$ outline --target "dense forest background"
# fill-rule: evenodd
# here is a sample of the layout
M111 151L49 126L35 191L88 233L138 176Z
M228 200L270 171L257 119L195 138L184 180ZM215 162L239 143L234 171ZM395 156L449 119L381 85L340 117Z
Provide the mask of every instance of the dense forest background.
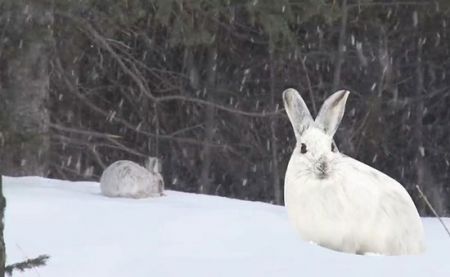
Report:
M336 90L345 88L351 91L345 116L335 138L341 151L385 172L400 181L410 192L423 216L430 213L414 186L419 184L440 215L450 215L450 144L450 86L449 29L450 1L352 0L248 0L1 0L0 8L0 171L7 175L38 175L71 180L98 180L104 168L118 159L127 159L142 163L150 155L162 159L166 188L283 204L283 174L296 141L282 106L281 92L289 86L299 90L314 116L325 98Z

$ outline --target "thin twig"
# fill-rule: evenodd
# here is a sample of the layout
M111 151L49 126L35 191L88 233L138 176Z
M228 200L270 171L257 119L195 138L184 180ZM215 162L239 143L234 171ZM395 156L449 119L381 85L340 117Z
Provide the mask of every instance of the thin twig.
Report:
M111 138L107 138L107 140L115 145L120 149L127 152L135 155L141 157L147 157L147 155L145 155L123 144L118 141Z
M421 189L419 185L416 185L416 187L421 197L422 197L426 204L428 206L435 216L440 222L445 230L449 236L450 238L450 231L447 227L443 220L442 219L438 214L431 204L426 196Z
M213 102L201 99L189 97L181 95L171 95L167 96L155 97L154 101L160 102L177 100L180 101L184 101L192 103L201 104L207 106L211 106L220 110L225 111L232 113L250 117L264 117L279 116L283 115L284 109L280 109L276 111L272 111L268 112L264 111L260 112L249 112L236 109L227 107Z
M414 1L396 2L388 3L380 1L374 2L365 2L361 3L359 0L358 3L354 3L350 4L347 5L348 8L358 8L363 6L368 7L372 6L373 7L379 6L381 7L394 6L398 7L403 6L427 6L431 4L431 2L427 3L422 2L418 1Z
M79 146L88 149L92 147L98 148L102 148L115 149L143 158L147 156L118 142L115 140L108 138L105 139L113 144L98 142L91 142L87 140L82 139L78 139L58 134L52 135L52 137L56 142L55 143L56 146L59 143L68 143L72 146Z
M118 138L122 138L122 136L118 135L103 133L98 132L96 131L84 129L79 129L63 126L59 124L51 123L50 122L50 127L58 130L61 131L86 135L94 137L104 138L108 139L111 138L113 139Z

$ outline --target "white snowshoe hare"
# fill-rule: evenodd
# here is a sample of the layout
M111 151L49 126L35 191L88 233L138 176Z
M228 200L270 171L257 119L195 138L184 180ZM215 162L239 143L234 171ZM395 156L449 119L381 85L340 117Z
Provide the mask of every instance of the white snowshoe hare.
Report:
M283 99L285 108L295 133L297 143L289 162L285 177L285 204L291 221L303 239L337 251L360 254L370 253L386 255L405 255L418 254L424 251L424 232L422 223L416 208L409 194L399 183L385 174L365 164L338 152L333 143L333 137L342 119L349 92L344 90L337 91L326 100L314 121L304 101L295 89L288 89L283 92Z
M105 169L100 179L100 187L103 195L111 197L120 197L141 198L163 196L164 182L160 172L160 164L157 158L150 157L146 163L146 168L143 167L132 161L124 160L116 161Z

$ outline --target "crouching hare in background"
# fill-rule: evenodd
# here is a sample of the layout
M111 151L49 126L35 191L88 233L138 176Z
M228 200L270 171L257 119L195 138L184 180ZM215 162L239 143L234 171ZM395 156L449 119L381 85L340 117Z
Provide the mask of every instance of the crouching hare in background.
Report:
M161 165L159 159L151 157L146 161L146 168L143 167L131 161L123 160L117 161L115 162L105 169L100 179L100 187L103 195L111 197L120 197L141 198L162 196L164 189L164 182L161 173Z
M342 90L331 95L323 105L314 121L305 103L297 91L293 89L288 89L283 92L284 106L294 130L297 142L288 165L285 178L285 203L291 221L303 239L334 250L358 254L373 253L387 255L403 255L418 254L424 252L424 232L422 223L416 208L409 194L398 182L381 172L365 164L338 152L333 143L333 137L343 117L346 102L349 92Z

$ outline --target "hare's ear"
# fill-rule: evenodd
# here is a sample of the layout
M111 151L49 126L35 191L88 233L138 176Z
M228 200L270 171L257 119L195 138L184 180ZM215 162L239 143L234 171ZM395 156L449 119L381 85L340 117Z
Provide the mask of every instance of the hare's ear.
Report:
M154 171L156 160L155 158L150 156L150 157L147 158L145 162L145 167L149 172L153 173L156 171Z
M302 134L309 126L313 124L313 120L311 115L304 101L300 95L295 89L290 88L283 91L283 100L285 108L289 118L294 130L297 140L299 140Z
M348 96L350 92L345 90L341 90L336 92L332 95L327 98L321 108L315 120L316 125L320 128L327 134L333 137L342 119L345 110L345 106Z

